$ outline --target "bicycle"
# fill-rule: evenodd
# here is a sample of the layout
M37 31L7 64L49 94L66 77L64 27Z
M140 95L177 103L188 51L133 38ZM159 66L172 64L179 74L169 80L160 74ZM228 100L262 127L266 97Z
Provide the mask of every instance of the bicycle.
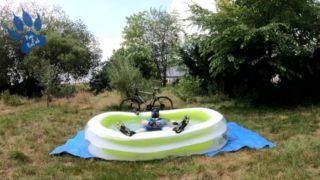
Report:
M173 109L173 105L172 101L169 97L165 96L157 96L156 94L158 90L159 92L159 88L153 88L153 92L138 91L137 88L135 91L133 95L121 101L120 106L120 110L128 110L136 112L136 111L140 111L140 108L142 104L146 105L146 106L145 110L148 111L155 107L156 108L160 109L158 110ZM140 96L140 94L151 95L152 95L152 98L150 100L146 100Z

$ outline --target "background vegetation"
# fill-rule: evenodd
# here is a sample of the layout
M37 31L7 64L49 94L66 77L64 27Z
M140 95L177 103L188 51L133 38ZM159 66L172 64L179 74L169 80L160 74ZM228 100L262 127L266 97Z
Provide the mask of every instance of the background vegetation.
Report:
M42 95L42 92L49 93L48 89L43 81L42 77L47 76L43 73L48 73L48 69L55 68L54 72L50 72L51 85L56 87L63 83L68 83L86 77L99 65L101 57L101 51L98 43L95 38L87 29L86 25L80 21L71 21L65 14L63 10L55 8L47 8L39 6L35 4L24 4L32 16L39 12L44 23L44 27L40 33L46 36L47 42L45 46L36 48L28 55L22 54L19 49L19 42L10 39L6 31L7 28L13 26L12 19L13 19L12 12L14 12L10 5L1 7L0 16L0 40L1 44L0 49L0 92L7 90L14 93L29 97Z
M5 30L12 25L12 9L10 5L0 7L0 145L0 179L73 179L138 179L142 177L146 179L213 179L315 179L320 176L320 134L319 130L320 120L320 86L316 85L320 77L320 3L316 0L217 0L217 12L212 12L195 5L191 6L192 14L189 18L201 33L187 34L183 31L175 14L171 14L164 10L152 8L148 11L138 12L127 18L127 24L123 31L123 43L106 62L101 63L101 52L99 44L83 22L70 20L63 10L53 7L41 7L36 4L25 4L25 8L33 15L40 13L45 25L41 32L48 39L45 46L36 48L28 55L22 54L19 49L19 44L9 38ZM195 156L134 163L79 159L68 155L56 156L47 155L53 148L63 143L81 129L91 117L105 111L118 110L120 100L123 96L127 96L135 89L149 89L153 85L162 86L162 93L173 99L175 108L196 107L207 107L220 111L228 120L233 121L266 137L277 145L276 149L252 150L245 149L235 153L222 153L215 157ZM166 81L168 68L177 68L185 70L186 75L174 84L168 86ZM89 84L70 84L90 78Z

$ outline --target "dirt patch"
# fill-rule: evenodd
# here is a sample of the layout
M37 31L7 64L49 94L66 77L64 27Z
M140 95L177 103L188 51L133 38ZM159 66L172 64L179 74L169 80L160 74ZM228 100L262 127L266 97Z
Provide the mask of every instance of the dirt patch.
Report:
M320 177L320 167L316 168L310 167L308 168L308 172L309 172L315 177Z
M119 106L121 101L121 98L119 93L113 92L104 92L106 93L98 94L100 95L94 97L93 100L93 106L97 109L103 110L107 106L116 105L114 106Z

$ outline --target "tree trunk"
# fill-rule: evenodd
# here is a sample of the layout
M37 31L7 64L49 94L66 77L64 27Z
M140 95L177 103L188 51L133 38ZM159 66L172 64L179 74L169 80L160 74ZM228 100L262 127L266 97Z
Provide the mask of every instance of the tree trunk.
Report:
M163 77L162 82L162 86L165 87L166 87L167 83L166 77Z
M162 79L162 85L165 87L167 84L167 76L166 71L167 73L167 68L165 64L163 67L162 74L163 72Z

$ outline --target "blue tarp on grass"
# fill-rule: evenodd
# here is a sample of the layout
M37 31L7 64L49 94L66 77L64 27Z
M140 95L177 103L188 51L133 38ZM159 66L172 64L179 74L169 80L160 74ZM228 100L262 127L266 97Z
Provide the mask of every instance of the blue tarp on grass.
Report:
M228 122L228 142L223 148L216 151L205 153L209 156L213 156L221 152L233 152L238 151L243 148L256 149L261 149L267 147L272 148L276 146L274 144L258 134L245 128L244 128L233 122ZM63 153L67 153L78 157L85 158L96 158L88 152L88 142L84 139L85 133L84 135L84 130L80 130L74 138L68 140L65 144L58 147L53 150L50 154L53 155L57 155Z

